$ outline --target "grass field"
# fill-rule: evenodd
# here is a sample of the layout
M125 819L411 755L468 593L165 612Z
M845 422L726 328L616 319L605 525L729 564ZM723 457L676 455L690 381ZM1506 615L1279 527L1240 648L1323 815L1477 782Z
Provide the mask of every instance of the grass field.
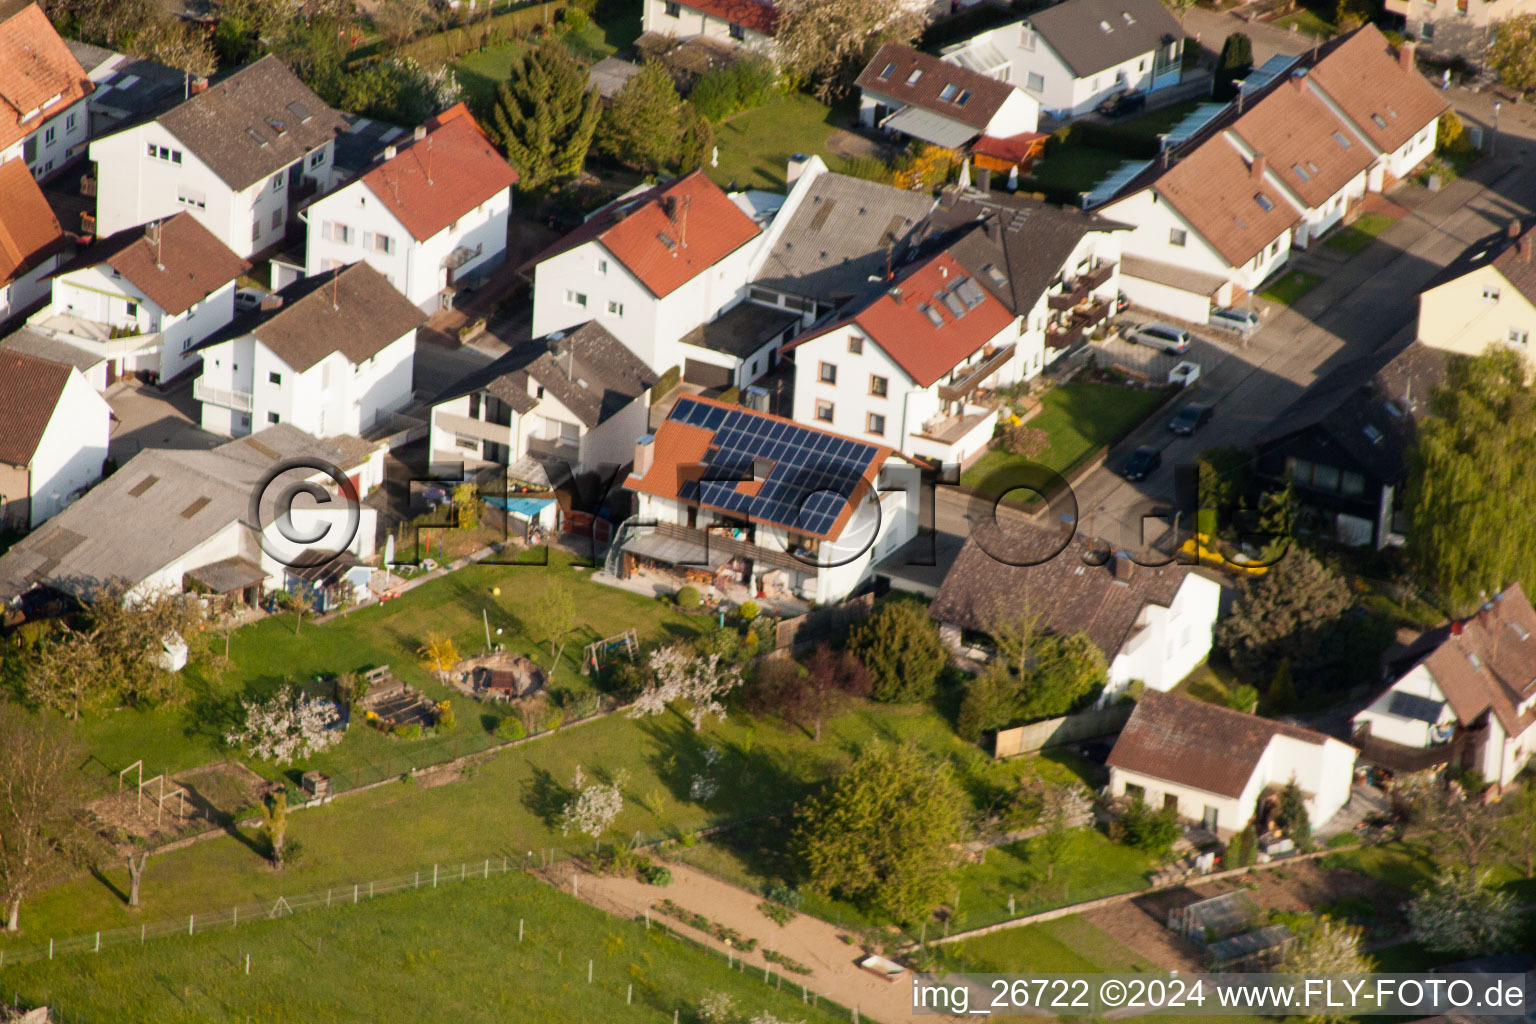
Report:
M784 191L788 157L797 152L828 158L827 139L855 113L850 100L829 108L804 92L792 92L766 106L736 115L716 127L715 134L719 155L717 166L705 169L716 183L724 187L734 181L739 187Z
M1070 915L1039 924L1007 929L962 942L938 946L945 964L953 969L986 973L1129 973L1155 970L1154 966L1131 951L1104 931L1077 915Z
M1096 184L1129 158L1109 150L1082 145L1062 147L1037 163L1030 169L1030 177L1041 185L1078 192L1089 192Z
M1028 840L987 850L982 864L966 867L959 875L957 916L954 927L961 930L983 926L1021 915L1147 887L1153 859L1133 848L1113 843L1095 829L1074 830L1059 863L1049 870L1039 854L1037 840ZM1014 913L1009 913L1009 899L1014 899Z
M1260 297L1266 300L1286 305L1291 305L1318 285L1323 278L1319 275L1304 271L1294 270L1286 273L1268 288L1260 293Z
M571 1020L663 1024L678 1010L687 1021L703 997L714 990L730 993L741 1010L816 1024L849 1019L844 1011L802 1005L799 986L784 980L782 992L764 983L761 972L734 973L718 958L642 925L614 918L530 878L517 874L383 897L376 901L241 926L240 930L171 939L5 969L5 996L17 991L29 1003L53 1002L71 1024L191 1024L325 1024L344 1021L433 1022L559 1022ZM516 940L520 919L526 928L522 943Z
M1051 446L1036 460L1065 476L1101 447L1115 443L1146 419L1166 398L1163 392L1102 383L1074 382L1049 390L1042 399L1043 409L1028 423L1047 432ZM989 475L1022 458L995 448L980 459L962 477L963 486L978 487Z
M1396 221L1379 213L1367 212L1360 215L1355 221L1336 232L1325 244L1330 248L1350 254L1357 253L1365 248Z

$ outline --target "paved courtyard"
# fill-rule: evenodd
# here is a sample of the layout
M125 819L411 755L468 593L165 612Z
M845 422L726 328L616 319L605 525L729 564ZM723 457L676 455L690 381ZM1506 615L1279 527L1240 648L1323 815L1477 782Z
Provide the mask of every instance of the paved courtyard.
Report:
M120 382L109 389L106 396L114 416L107 456L120 465L145 448L207 450L226 440L199 427L200 405L192 396L192 379L188 378L163 393L158 387L143 385L131 380Z

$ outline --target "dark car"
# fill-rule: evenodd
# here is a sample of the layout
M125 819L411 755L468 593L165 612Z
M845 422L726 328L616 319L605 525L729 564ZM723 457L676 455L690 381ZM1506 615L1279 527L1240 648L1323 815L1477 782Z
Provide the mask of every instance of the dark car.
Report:
M1121 471L1122 476L1129 481L1140 481L1145 479L1161 465L1161 453L1159 449L1149 446L1140 446L1127 459L1123 465Z
M1097 105L1096 110L1099 114L1112 118L1121 117L1144 110L1146 106L1146 94L1142 92L1135 92L1127 90L1120 90Z
M1176 434L1183 436L1190 436L1212 419L1213 409L1208 405L1192 404L1183 407L1175 415L1169 423L1169 430Z

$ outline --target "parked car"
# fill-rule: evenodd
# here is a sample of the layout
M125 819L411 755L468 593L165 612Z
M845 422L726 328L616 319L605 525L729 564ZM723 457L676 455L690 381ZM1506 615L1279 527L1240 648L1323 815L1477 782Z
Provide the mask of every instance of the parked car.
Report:
M1213 410L1211 406L1198 404L1191 404L1183 407L1176 413L1169 423L1169 431L1181 436L1190 436L1206 424L1213 417Z
M267 297L269 293L259 288L240 288L235 293L234 300L235 312L240 313L250 312L259 309L263 300Z
M1113 118L1121 117L1144 110L1147 98L1144 92L1121 89L1099 103L1095 109L1099 114Z
M1209 315L1208 321L1211 326L1235 332L1247 336L1259 327L1259 316L1251 311L1228 307L1213 309Z
M1190 342L1190 335L1186 330L1166 323L1151 322L1133 327L1126 334L1126 340L1176 354L1182 354L1187 350Z
M1168 384L1183 387L1187 387L1194 383L1201 376L1201 368L1199 364L1189 361L1180 361L1168 374Z
M1124 462L1121 469L1121 475L1128 481L1140 481L1145 479L1161 465L1161 453L1159 449L1149 446L1140 446Z

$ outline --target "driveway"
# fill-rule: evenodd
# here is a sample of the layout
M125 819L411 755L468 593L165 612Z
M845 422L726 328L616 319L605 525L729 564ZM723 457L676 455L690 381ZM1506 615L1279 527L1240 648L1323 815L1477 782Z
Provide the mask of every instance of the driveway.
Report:
M200 403L192 397L192 381L189 377L162 394L160 388L129 381L118 383L108 390L106 397L114 416L107 456L121 465L145 448L191 450L208 450L229 439L204 431L200 426Z
M1119 366L1157 384L1166 383L1171 370L1181 362L1193 362L1201 367L1202 377L1210 373L1232 353L1231 345L1191 332L1191 342L1185 354L1175 354L1126 340L1120 333L1092 346L1101 367ZM1153 317L1141 316L1121 317L1119 324L1122 332L1132 326L1151 321Z

